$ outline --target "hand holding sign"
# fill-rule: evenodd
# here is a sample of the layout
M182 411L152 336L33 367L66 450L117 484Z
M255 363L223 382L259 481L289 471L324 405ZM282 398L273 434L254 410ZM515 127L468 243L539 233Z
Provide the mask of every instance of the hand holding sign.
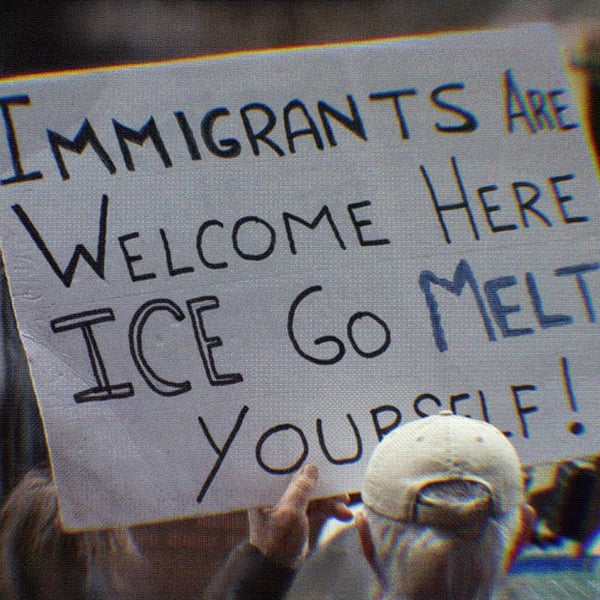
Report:
M288 487L276 505L271 508L256 507L249 510L250 543L259 549L262 554L287 567L297 568L308 554L310 533L317 532L326 518L331 517L346 521L352 518L353 514L346 505L348 498L343 496L316 500L308 505L317 483L319 469L314 465L306 465L293 476Z

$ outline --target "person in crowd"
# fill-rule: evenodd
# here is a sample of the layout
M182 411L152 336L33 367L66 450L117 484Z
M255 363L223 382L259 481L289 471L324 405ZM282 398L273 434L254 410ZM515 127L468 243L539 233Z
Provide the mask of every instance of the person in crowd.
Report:
M0 600L153 600L154 590L147 571L151 566L140 553L130 530L125 528L75 532L64 531L60 521L57 491L48 468L30 470L13 489L0 509ZM295 474L277 505L271 508L257 507L249 510L250 540L233 553L223 574L203 596L212 600L220 598L253 598L264 600L281 596L290 584L296 570L306 557L310 538L315 536L323 522L331 516L347 520L353 516L346 506L347 498L339 497L310 501L318 476L317 468L310 464ZM232 573L240 580L234 584L231 578Z
M438 415L411 422L394 430L376 448L370 460L362 488L364 511L356 522L363 551L376 576L379 598L415 600L490 600L501 590L505 576L533 531L536 516L533 509L526 503L523 472L515 449L501 432L488 423L444 412Z
M5 600L81 600L150 599L140 590L135 588L136 571L143 569L143 560L128 530L122 529L70 533L63 531L59 518L57 492L49 472L45 469L34 469L27 473L9 495L0 510L0 599Z

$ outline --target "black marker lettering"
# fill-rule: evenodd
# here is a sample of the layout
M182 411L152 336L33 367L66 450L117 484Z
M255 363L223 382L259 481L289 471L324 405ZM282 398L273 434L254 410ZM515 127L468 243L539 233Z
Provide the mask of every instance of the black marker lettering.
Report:
M561 114L564 111L568 108L568 105L562 104L558 104L556 99L567 92L563 89L557 89L555 90L550 90L547 95L555 119L558 125L559 130L564 131L578 128L579 126L578 122L565 123Z
M301 467L308 454L308 442L304 433L300 428L293 424L289 423L285 423L271 428L264 432L257 444L255 452L257 462L262 469L271 474L281 475L295 472ZM273 467L267 464L263 458L263 446L270 437L283 431L293 431L297 433L302 445L302 450L297 460L289 466L285 467Z
M234 158L241 154L241 146L238 140L234 138L227 138L219 140L218 145L214 138L213 131L216 120L221 117L226 117L231 114L227 108L216 108L208 112L204 117L201 124L201 130L203 139L209 151L215 155L224 158Z
M99 278L104 279L106 237L106 233L108 209L108 197L103 195L101 203L98 240L96 258L93 258L88 250L81 244L77 244L71 259L64 273L57 263L37 229L23 208L17 204L13 205L12 208L39 249L56 275L61 281L65 287L70 288L80 257L86 261Z
M99 158L110 174L115 174L117 170L112 160L99 141L93 128L89 121L86 118L73 141L51 130L47 130L47 134L51 149L63 180L68 180L70 176L60 149L61 148L81 155L89 143Z
M513 133L513 121L516 119L523 119L530 134L535 134L537 130L529 111L529 106L524 97L522 97L518 85L514 79L511 70L509 69L504 72L503 83L504 95L505 117L506 126L509 133ZM513 108L515 104L517 108Z
M318 101L318 109L322 124L326 134L329 144L333 147L337 146L337 142L329 119L330 116L337 122L341 124L348 130L361 139L367 142L367 138L364 125L362 121L356 104L352 96L348 94L347 99L351 112L351 118L323 101Z
M561 191L557 185L563 182L569 181L575 178L575 174L569 174L565 175L552 177L548 180L551 186L554 196L559 208L563 222L566 224L587 222L590 218L586 216L570 216L566 210L565 203L572 201L573 197L570 195L562 195Z
M190 266L174 268L173 263L172 256L167 235L164 229L160 227L159 231L162 241L166 259L169 276L173 277L181 274L194 272L194 267Z
M329 358L319 358L308 354L301 348L294 331L294 319L299 305L306 297L316 292L322 291L322 286L312 286L306 289L297 296L293 302L288 313L288 335L296 352L301 356L310 362L317 364L324 365L333 364L339 362L345 354L345 348L342 342L336 337L331 335L323 336L315 339L313 343L319 345L326 343L333 343L337 350L335 354Z
M534 391L538 388L534 385L522 385L518 386L511 386L511 389L516 410L521 426L521 433L524 438L529 438L529 432L527 422L525 418L525 415L538 411L538 407L533 405L529 406L522 406L520 396L521 392Z
M416 397L413 403L413 407L417 415L422 418L429 416L431 414L437 414L442 406L442 403L435 395L427 393L423 393ZM435 405L437 407L433 410L437 411L432 413L427 413L421 410L421 403L428 400L432 401Z
M436 193L430 178L424 166L420 166L421 172L427 186L435 209L437 214L439 223L442 229L446 242L450 245L451 239L446 224L443 217L443 212L453 210L465 210L468 218L473 235L476 240L480 239L476 224L471 210L469 201L455 157L451 157L454 178L462 198L461 202L443 205L439 203Z
M371 410L370 412L377 437L378 441L381 441L384 437L401 423L402 419L402 415L400 411L397 407L390 405L382 405ZM381 413L391 413L394 415L394 419L387 425L382 425L379 417Z
M21 161L16 129L12 117L9 107L13 105L29 106L31 102L29 96L25 95L3 97L0 98L0 109L4 120L6 139L11 158L14 176L1 180L0 185L5 185L27 181L42 179L43 175L40 171L36 171L25 173Z
M397 90L369 94L369 99L373 101L392 100L402 139L410 139L409 129L401 107L400 98L407 96L417 96L417 90L413 88Z
M134 395L134 389L132 383L122 383L114 385L110 383L105 365L91 326L102 323L114 321L115 317L112 309L104 308L70 315L55 319L50 322L52 332L57 333L77 329L81 329L97 386L75 393L74 398L76 403L95 401L104 401L112 399L121 399L130 397Z
M114 128L123 157L126 167L130 171L135 171L135 168L132 157L131 152L127 143L128 141L140 146L143 146L147 139L150 138L163 163L166 168L170 168L173 165L153 117L151 117L139 131L125 126L113 119Z
M320 134L315 123L304 104L300 100L296 99L290 102L285 106L283 114L284 118L284 123L289 150L292 154L296 152L294 138L301 136L312 136L314 140L316 148L320 150L324 150L324 145ZM294 130L292 129L291 120L292 111L300 112L303 116L307 124L307 127Z
M451 395L449 399L450 401L450 409L454 414L458 414L457 409L457 404L460 402L469 400L471 396L467 393L460 393L462 394ZM470 417L470 415L463 415L467 417Z
M461 118L462 123L455 125L443 125L438 122L435 125L436 130L443 133L469 133L475 131L478 126L478 122L475 116L470 112L456 104L452 104L440 98L441 94L450 91L454 92L464 90L465 83L449 83L436 88L431 92L430 99L437 107L453 114Z
M232 233L232 240L234 249L239 256L245 260L260 261L269 257L274 251L276 240L276 233L273 227L267 222L255 216L249 216L239 219L235 224ZM241 228L252 223L259 225L267 231L268 239L268 245L264 251L257 253L244 252L241 248L239 242L239 237ZM255 240L257 236L253 236L252 239Z
M132 232L132 233L124 235L118 237L118 241L125 259L126 265L132 282L147 280L156 278L156 274L151 272L143 273L136 273L133 267L133 263L142 261L144 257L138 254L134 255L130 254L125 242L139 238L139 232Z
M346 246L334 221L329 209L325 204L322 208L319 213L311 223L297 216L287 212L283 212L283 218L291 253L296 256L297 252L296 245L291 224L291 221L297 222L314 231L324 217L327 220L337 242L342 249L345 250Z
M221 374L217 372L213 355L213 349L223 345L220 336L207 337L202 314L206 310L213 310L219 308L219 301L217 297L213 296L207 296L187 300L187 306L193 325L195 337L209 383L213 386L217 386L233 384L243 381L241 373Z
M349 204L347 207L351 221L355 229L359 244L364 247L370 246L385 245L390 243L390 240L386 238L374 239L364 239L362 231L363 228L372 225L372 221L368 219L359 220L355 214L356 210L372 205L371 201L362 201Z
M391 343L391 333L389 327L385 321L370 311L360 311L353 314L349 320L347 326L347 335L352 347L358 355L364 358L373 358L385 352L389 347ZM380 346L371 350L365 350L359 347L354 332L354 328L357 323L365 319L371 321L377 324L379 328L383 331L383 341Z
M527 90L527 99L535 120L538 130L549 129L555 129L555 124L551 116L546 110L545 94L539 90Z
M536 216L538 219L548 227L552 227L552 222L540 211L534 207L541 194L540 190L536 185L526 181L517 181L512 184L515 199L516 199L523 227L528 228L530 227L527 217L527 212L529 212ZM525 201L523 199L521 190L524 188L530 190L532 195Z
M240 112L247 136L255 156L259 156L260 152L259 141L265 144L273 150L280 157L286 154L279 145L267 136L272 131L276 124L276 117L273 111L267 105L260 103L251 103L241 108ZM266 115L267 119L266 123L260 131L256 132L249 117L250 111L259 112Z
M211 262L206 259L203 248L203 238L204 234L209 227L218 227L222 229L224 227L223 223L217 220L210 220L204 222L200 227L197 234L196 245L198 255L203 265L211 269L222 269L228 267L228 263L224 261L217 263Z
M513 223L509 224L498 225L493 222L491 214L502 209L499 205L489 205L486 198L486 195L499 189L496 185L492 184L478 188L477 192L483 208L490 230L494 233L505 231L509 231L517 229L517 225Z
M217 453L217 460L211 471L205 481L197 498L197 503L201 503L215 478L226 456L242 425L245 417L249 410L249 406L244 406L241 410L232 429L227 438L222 448L219 448L215 442L205 421L202 417L198 417L199 422L203 432L212 448Z
M357 462L361 459L363 450L362 441L358 428L351 414L347 414L346 416L351 426L356 442L356 453L352 456L340 458L334 458L327 448L323 432L323 426L322 419L317 419L316 424L318 438L320 446L327 460L332 464L338 465L347 464L351 464Z
M176 111L174 114L184 137L188 151L192 160L201 160L201 156L196 139L190 125L184 112L180 111Z
M150 316L157 311L168 311L177 321L181 321L186 317L179 307L172 301L168 299L155 299L147 302L138 309L131 321L129 332L129 340L131 355L138 370L149 387L159 395L167 397L182 394L190 390L192 386L189 381L179 382L173 382L159 376L146 359L143 349L143 330Z

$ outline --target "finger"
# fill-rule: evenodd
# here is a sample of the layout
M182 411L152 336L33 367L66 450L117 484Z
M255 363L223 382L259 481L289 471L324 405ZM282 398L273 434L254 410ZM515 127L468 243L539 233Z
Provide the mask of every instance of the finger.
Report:
M277 505L280 508L286 508L301 511L305 510L317 484L318 476L318 469L313 463L305 466L295 474Z
M248 510L247 516L249 529L251 533L259 531L260 527L264 524L266 518L265 509L261 507L253 507Z
M329 499L335 502L342 503L346 505L350 503L350 498L349 494L345 493L344 493L329 497Z
M336 518L343 521L348 521L354 517L353 513L348 506L350 502L350 498L349 494L340 494L340 495L332 497L331 500L333 502L332 515Z
M333 508L332 516L339 520L344 521L351 521L354 517L354 513L350 509L345 502L336 502Z
M312 519L325 519L332 517L343 521L347 521L353 519L353 514L347 505L350 500L349 495L343 494L337 496L319 499L312 501L309 508L309 514Z

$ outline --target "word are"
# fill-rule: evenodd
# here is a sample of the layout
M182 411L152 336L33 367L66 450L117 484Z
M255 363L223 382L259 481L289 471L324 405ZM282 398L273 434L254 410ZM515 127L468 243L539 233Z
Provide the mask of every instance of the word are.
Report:
M526 131L532 135L544 130L555 130L566 131L580 127L577 122L569 122L563 114L569 107L561 98L566 92L565 88L548 90L532 89L522 90L510 69L504 72L503 83L506 128L508 133L513 133L515 122L522 123Z

